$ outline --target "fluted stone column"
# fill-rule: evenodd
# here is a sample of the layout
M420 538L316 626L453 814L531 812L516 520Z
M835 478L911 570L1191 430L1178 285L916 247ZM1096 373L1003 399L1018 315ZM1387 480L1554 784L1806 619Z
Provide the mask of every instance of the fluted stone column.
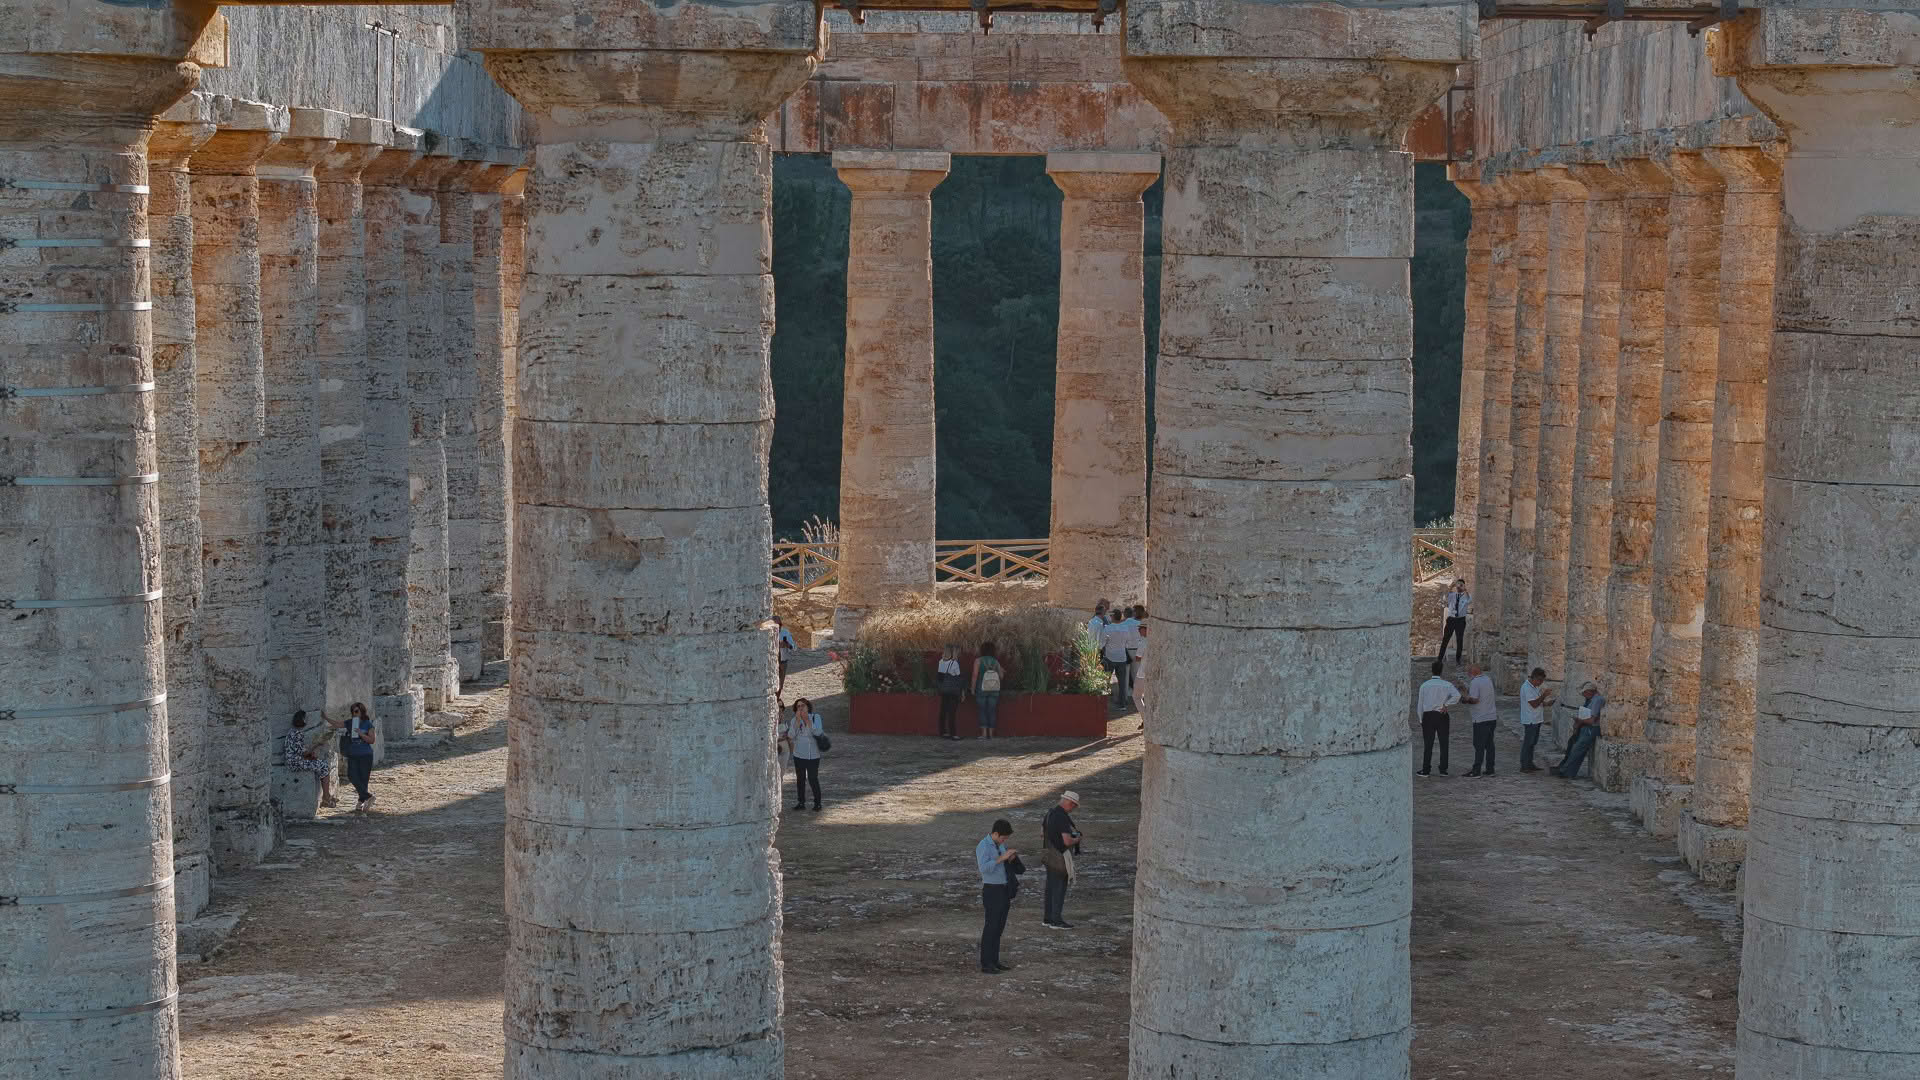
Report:
M478 677L481 668L484 619L481 613L477 539L482 530L477 497L478 444L475 427L477 340L476 272L474 242L476 184L491 170L484 145L462 138L454 148L461 161L440 184L436 201L442 225L441 256L447 283L447 335L442 344L445 361L445 415L447 587L449 646L455 665L455 691L460 681Z
M471 596L471 617L480 628L473 677L486 665L503 658L508 611L509 475L507 464L507 419L506 404L508 352L505 265L503 259L503 187L520 169L521 151L500 149L490 155L488 168L473 179L474 352L473 359L473 488L470 499L458 504L465 514L451 525L451 572L456 598ZM465 658L460 658L463 678L468 677Z
M266 390L261 300L260 207L256 163L288 130L287 110L276 105L216 98L218 131L190 157L193 230L204 588L202 627L208 686L207 794L215 869L240 869L260 861L278 842L280 819L271 799L271 725L268 713L267 480Z
M851 204L839 522L839 569L833 636L851 641L865 616L912 593L932 591L935 532L935 433L929 192L948 174L949 154L929 151L835 151L833 165L854 196Z
M1474 574L1481 460L1482 421L1486 368L1487 312L1491 280L1494 219L1491 185L1482 185L1478 169L1471 165L1449 164L1449 177L1472 205L1470 229L1467 240L1461 376L1459 396L1452 548L1454 576L1471 580Z
M1368 12L1363 36L1357 10L1224 2L1209 10L1209 35L1197 38L1184 6L1147 2L1128 8L1127 76L1169 119L1149 587L1159 679L1144 761L1134 923L1130 1071L1132 1078L1309 1076L1355 1080L1406 1076L1410 1015L1408 941L1411 877L1405 654L1410 608L1410 461L1412 158L1398 149L1406 123L1449 84L1465 11ZM1219 58L1204 54L1218 43L1298 42L1360 40L1404 60ZM1270 688L1291 678L1295 690L1276 701ZM1230 806L1235 825L1213 827Z
M1536 550L1537 507L1540 425L1547 329L1547 281L1549 238L1552 232L1552 199L1556 179L1535 171L1514 176L1517 188L1515 253L1516 287L1514 357L1508 442L1511 458L1503 565L1499 674L1500 685L1515 687L1527 676L1532 627L1535 621L1532 584Z
M1660 398L1660 445L1652 547L1652 626L1646 730L1650 748L1647 769L1632 787L1633 810L1656 836L1673 837L1684 814L1693 775L1695 721L1699 707L1701 638L1705 615L1707 529L1719 323L1722 180L1700 152L1675 151L1663 163L1674 180L1669 212L1668 285L1665 302L1666 350Z
M513 526L512 506L515 483L512 448L514 444L518 408L519 332L519 312L525 276L526 202L524 188L530 171L524 166L510 176L501 193L501 224L502 324L505 414L507 453L504 465L503 485L508 499L504 569L508 602L498 655L510 658L512 646L513 546Z
M1604 676L1607 638L1607 579L1611 563L1612 481L1616 394L1618 379L1624 200L1629 188L1620 173L1603 164L1574 165L1569 172L1588 190L1583 306L1580 342L1577 427L1574 446L1564 651L1558 665L1551 665L1575 694L1584 681Z
M162 114L148 141L148 219L156 428L164 599L168 744L170 760L175 911L180 922L192 919L205 909L210 897L211 860L205 774L208 737L206 668L201 649L200 609L203 597L197 398L190 155L214 134L213 103L206 95L192 92Z
M1546 330L1543 354L1541 420L1536 479L1536 539L1527 668L1544 667L1554 679L1562 679L1568 612L1568 580L1576 433L1580 413L1581 353L1588 212L1587 191L1564 166L1541 169L1539 174L1551 190L1546 285ZM1556 742L1563 743L1572 724L1566 709L1554 709L1548 720Z
M325 569L326 700L329 716L344 717L354 702L374 707L367 526L369 507L367 396L369 371L366 226L362 179L365 169L385 151L392 138L391 121L353 115L343 135L315 167L319 247L316 273L315 400L322 485L321 533L326 546Z
M1496 680L1503 676L1495 660L1500 651L1504 609L1505 543L1512 465L1511 422L1518 259L1515 250L1518 186L1510 177L1499 176L1482 182L1489 193L1489 285L1487 297L1478 493L1476 512L1475 577L1469 580L1474 609L1469 622L1473 650ZM1511 691L1514 683L1503 683Z
M268 638L266 645L266 718L277 747L294 711L305 710L316 724L327 702L327 543L323 531L322 456L317 407L316 320L319 225L314 170L346 132L348 115L329 109L293 108L287 134L263 156L258 166L262 328L266 403L265 450ZM311 817L318 803L318 787L309 776L290 771L275 757L273 795L286 816Z
M1687 813L1680 818L1680 849L1700 879L1719 888L1733 888L1744 854L1756 700L1767 377L1773 330L1773 297L1780 225L1780 153L1772 147L1709 148L1707 158L1726 183L1721 233L1718 356L1713 424L1708 558L1694 780Z
M439 136L430 136L428 151L407 174L405 245L408 289L406 396L409 410L408 477L410 551L408 565L408 621L414 683L423 689L425 710L438 712L459 692L458 669L451 653L446 439L447 377L451 357L470 353L472 320L470 280L464 308L455 298L460 271L455 253L463 246L470 248L471 211L454 211L454 191L444 187L462 168L458 146Z
M1668 200L1670 181L1666 173L1644 158L1632 158L1618 164L1629 191L1623 200L1619 351L1613 451L1611 566L1607 582L1607 624L1606 675L1599 680L1608 697L1594 769L1596 783L1609 792L1627 792L1644 767L1647 751L1645 728L1652 613L1650 556L1658 466L1661 370L1664 362Z
M488 71L528 109L534 139L515 458L515 583L506 839L506 1080L725 1078L776 1080L784 1073L779 952L780 887L773 841L777 785L767 469L773 414L768 355L773 318L770 227L771 159L763 119L812 72L821 43L817 10L800 2L705 8L697 17L702 42L743 45L743 51L644 50L616 30L479 18L466 44L485 53ZM529 36L551 51L527 52Z
M422 131L395 126L390 144L362 174L367 293L365 446L367 567L373 701L369 703L385 737L410 734L425 712L424 691L414 684L409 644L408 573L410 546L407 377L411 315L407 260L408 210L413 198L404 180L422 153ZM376 742L376 755L382 752L388 739Z
M155 116L194 86L199 68L179 61L190 41L169 40L168 29L195 31L205 20L175 12L176 26L129 9L115 26L59 11L17 31L70 52L105 46L117 56L0 54L0 216L6 221L0 259L0 475L0 592L7 609L0 628L0 837L0 895L0 1010L0 1077L41 1078L83 1073L99 1080L175 1080L179 1075L175 980L162 569L166 541L159 511L149 274L146 142Z
M1920 755L1914 748L1920 713L1920 392L1920 157L1919 32L1910 13L1771 9L1744 20L1726 43L1742 88L1788 135L1769 386L1758 712L1754 744L1736 1071L1741 1080L1842 1076L1881 1080L1920 1075L1920 899Z
M1060 301L1056 373L1048 591L1052 606L1091 612L1099 599L1144 600L1146 585L1146 528L1147 468L1144 315L1144 207L1140 196L1160 177L1158 154L1049 153L1046 169L1062 190Z

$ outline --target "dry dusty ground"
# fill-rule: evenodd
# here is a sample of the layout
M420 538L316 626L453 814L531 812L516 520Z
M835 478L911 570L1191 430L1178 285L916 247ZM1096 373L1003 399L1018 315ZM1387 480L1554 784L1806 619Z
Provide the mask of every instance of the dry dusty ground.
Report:
M1117 742L1078 754L1068 740L966 741L840 736L822 769L827 810L786 816L779 836L785 885L788 1076L795 1080L979 1075L1020 1080L1125 1077L1131 894L1140 766L1136 716L1113 722ZM1651 840L1629 819L1623 798L1517 771L1517 729L1502 734L1499 778L1461 778L1471 757L1464 721L1453 738L1455 779L1416 780L1413 1077L1486 1079L1657 1080L1731 1073L1737 933L1729 896L1698 888L1668 843ZM374 777L379 812L294 825L272 863L219 882L215 906L247 911L229 943L209 961L181 966L185 1073L194 1080L430 1080L500 1076L504 691L463 698L467 716L450 742L399 747ZM995 815L1014 820L1017 846L1033 845L1040 812L1068 785L1086 800L1076 817L1090 845L1067 909L1074 932L1041 928L1038 880L1018 898L1003 954L1017 969L994 979L976 973L979 908L970 849ZM820 654L804 654L787 689L822 702L832 727L844 722L835 673Z

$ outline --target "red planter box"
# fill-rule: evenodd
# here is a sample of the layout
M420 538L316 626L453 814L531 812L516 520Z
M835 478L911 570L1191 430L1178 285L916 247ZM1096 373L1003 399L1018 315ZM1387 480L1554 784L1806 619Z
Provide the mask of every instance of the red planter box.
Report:
M1108 699L1105 695L1005 693L1001 696L997 713L996 736L1047 736L1099 738L1107 736ZM895 734L932 736L937 734L940 697L934 694L850 694L850 734ZM970 698L960 704L956 718L956 733L967 738L979 733L976 705Z

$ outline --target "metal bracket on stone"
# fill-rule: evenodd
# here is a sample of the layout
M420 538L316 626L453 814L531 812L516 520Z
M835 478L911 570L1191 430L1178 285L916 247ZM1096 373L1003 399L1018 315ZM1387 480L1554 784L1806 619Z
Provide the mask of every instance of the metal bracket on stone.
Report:
M92 313L142 311L150 311L154 305L150 301L82 304L25 304L12 301L0 301L0 314L27 312L46 313Z
M1116 12L1119 5L1119 0L1098 0L1097 6L1091 17L1091 21L1096 30L1103 29L1106 16Z
M0 236L0 252L17 248L151 248L151 239L141 238L125 241L93 238L35 239Z
M137 486L157 483L160 475L156 473L132 474L120 476L92 477L77 476L72 477L0 476L0 486L46 486Z
M76 794L100 794L147 789L170 784L171 773L126 783L73 785L37 785L13 783L0 785L0 794L24 795L33 794L69 795Z
M0 707L0 721L23 719L61 718L90 715L104 715L150 708L168 700L165 691L150 697L123 702L31 709L12 707ZM12 601L3 601L7 606L11 606Z
M866 18L865 12L861 6L859 0L842 0L841 8L847 12L854 23L864 25Z
M984 33L990 32L992 25L992 13L989 6L989 0L970 0L970 6L977 16L981 27Z
M1589 39L1593 38L1599 29L1609 22L1620 21L1624 19L1626 13L1625 0L1606 0L1605 14L1588 18L1584 24L1585 36Z
M153 602L162 599L163 590L156 589L146 593L109 597L57 600L38 600L11 598L0 598L0 610L18 610L97 607Z
M160 1010L172 1006L177 998L177 993L152 1001L130 1006L96 1010L53 1012L34 1012L0 1009L0 1023L36 1021L67 1021L104 1019Z
M1731 21L1739 17L1740 11L1738 0L1720 0L1719 12L1714 16L1705 16L1689 21L1687 25L1689 36L1698 36L1701 31L1720 22Z
M0 176L0 190L42 190L104 192L146 195L150 194L150 187L145 185L61 182L37 180Z
M103 386L84 386L39 388L0 386L0 402L16 399L79 396L92 396L129 393L148 393L156 390L156 382Z

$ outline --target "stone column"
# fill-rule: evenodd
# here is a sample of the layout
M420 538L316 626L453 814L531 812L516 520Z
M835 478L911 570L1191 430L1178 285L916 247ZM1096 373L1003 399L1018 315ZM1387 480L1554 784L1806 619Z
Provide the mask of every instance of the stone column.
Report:
M1583 313L1581 325L1577 425L1574 448L1564 650L1557 664L1548 666L1564 677L1569 702L1578 702L1577 690L1584 681L1604 677L1608 632L1606 606L1611 543L1613 446L1615 435L1615 401L1618 379L1624 200L1628 188L1621 174L1603 164L1574 165L1569 171L1588 191Z
M265 857L278 842L280 821L271 799L272 728L268 714L267 475L266 391L261 299L260 208L256 163L287 131L288 115L282 107L219 97L218 131L190 157L192 208L204 589L202 632L208 683L207 791L213 860L217 870L245 868Z
M1489 185L1482 184L1478 167L1470 164L1449 164L1449 177L1472 205L1465 266L1466 272L1453 523L1453 576L1471 580L1475 571L1476 532L1481 461L1482 418L1486 371L1487 313L1491 282L1494 223L1493 196Z
M1697 875L1716 888L1733 888L1744 853L1756 698L1763 501L1765 400L1773 327L1773 294L1780 225L1780 159L1774 148L1746 146L1708 149L1707 158L1725 180L1720 256L1721 287L1708 532L1709 541L1694 780L1688 811L1680 820L1680 849Z
M1060 302L1057 349L1048 591L1051 605L1090 613L1100 598L1139 603L1145 599L1147 466L1144 316L1144 207L1140 196L1160 177L1158 154L1054 153L1047 157L1047 170L1062 190Z
M179 1074L175 980L162 569L166 543L159 510L150 308L146 144L155 116L192 88L199 69L128 31L162 29L131 9L117 25L58 10L9 32L9 43L30 35L72 51L110 44L121 56L0 56L0 210L6 223L0 256L0 490L0 710L0 837L0 893L7 897L0 928L0 1077L50 1077L75 1071L110 1080L175 1080ZM201 24L174 12L184 30Z
M1527 668L1544 667L1551 678L1562 681L1566 636L1575 440L1581 405L1581 362L1588 213L1586 189L1562 166L1542 169L1538 174L1550 189L1545 342L1543 357L1541 420L1536 487L1536 539ZM1556 742L1563 743L1572 725L1568 711L1555 708L1547 719Z
M408 631L414 683L422 687L426 711L440 711L459 691L458 668L451 654L446 441L446 393L449 358L470 353L472 320L470 280L464 308L454 299L458 274L455 253L462 244L470 249L471 210L453 211L453 191L442 188L462 168L457 148L443 137L428 135L429 149L407 175L405 247L408 297L406 396L409 414L408 475L410 546L408 565Z
M258 166L263 366L266 392L265 453L268 635L264 660L266 679L265 717L277 748L294 712L304 710L315 723L327 702L327 544L323 533L322 454L317 413L316 319L319 228L314 170L346 132L347 114L330 110L293 108L287 134L266 152ZM320 794L311 776L286 769L277 755L273 760L273 797L286 816L312 817Z
M1409 13L1226 2L1209 9L1206 34L1196 37L1186 6L1148 2L1128 8L1127 76L1169 118L1149 604L1155 616L1155 725L1147 731L1134 911L1131 1078L1308 1076L1345 1080L1406 1076L1409 1029L1410 800L1405 655L1410 605L1411 257L1413 162L1399 147L1406 124L1450 84L1465 9ZM1211 43L1355 42L1365 19L1367 48L1404 59L1209 57ZM1233 828L1207 826L1228 806L1237 807ZM1270 689L1283 680L1295 689L1276 702Z
M452 551L450 572L457 598L471 595L472 618L480 628L472 677L477 677L486 664L504 658L509 594L507 426L506 400L508 351L503 244L503 186L520 170L521 150L501 150L491 153L487 169L472 180L474 296L473 413L474 464L472 496L461 505L466 514L460 522L450 522ZM458 656L466 679L466 660Z
M1531 630L1537 616L1532 606L1533 569L1536 556L1536 536L1540 422L1547 329L1547 274L1554 180L1538 171L1517 174L1516 235L1513 246L1517 277L1509 442L1511 463L1503 563L1500 647L1497 678L1501 685L1515 687L1527 677Z
M1746 96L1773 116L1788 135L1768 398L1758 710L1754 744L1736 1069L1742 1080L1797 1076L1887 1078L1920 1076L1920 984L1914 964L1920 953L1920 755L1914 751L1920 704L1920 308L1920 97L1915 94L1920 37L1911 13L1777 9L1744 18L1724 43Z
M170 760L175 911L178 921L189 921L205 909L210 897L210 842L205 775L208 734L206 669L201 650L202 557L196 367L190 156L214 134L213 105L207 96L192 92L162 114L148 141L148 214L157 449L164 599L168 743Z
M1608 698L1594 769L1597 784L1609 792L1626 792L1645 766L1649 652L1652 629L1649 558L1658 467L1661 370L1664 362L1668 197L1670 182L1666 173L1643 157L1618 163L1628 191L1622 207L1622 276L1611 495L1613 507L1611 561L1607 585L1607 622L1606 675L1600 681Z
M1496 661L1500 650L1504 608L1505 546L1506 521L1509 509L1512 457L1510 440L1518 260L1515 256L1518 187L1511 178L1498 176L1482 181L1489 194L1489 285L1486 304L1484 366L1475 551L1475 577L1468 580L1474 608L1469 623L1470 649L1497 681L1503 676Z
M1699 705L1701 641L1706 584L1708 494L1711 476L1712 427L1718 354L1722 181L1700 152L1675 151L1663 163L1674 180L1669 212L1668 283L1664 306L1666 352L1661 384L1659 454L1652 542L1651 640L1646 730L1650 748L1646 772L1634 781L1631 801L1636 814L1655 835L1674 838L1686 806L1693 773L1694 725Z
M504 569L508 602L499 655L510 658L512 648L513 544L514 528L512 505L515 482L512 447L514 443L518 408L519 312L525 276L526 205L524 192L529 170L523 167L511 175L501 191L501 257L503 365L505 381L505 419L507 454L504 465L503 484L508 500Z
M326 702L330 716L344 717L353 702L374 706L367 528L369 507L367 398L369 369L365 210L361 176L392 140L392 122L354 115L334 147L316 166L318 234L315 343L316 407L322 487L321 533L326 546L325 631L327 642Z
M455 147L460 162L442 182L435 198L441 225L441 256L448 288L446 334L442 341L445 372L446 529L449 645L455 665L454 692L461 681L478 677L481 668L484 619L481 614L479 553L476 543L483 530L477 496L478 443L475 428L477 334L476 277L474 242L476 184L490 171L485 146L462 138Z
M422 131L394 126L391 143L362 173L367 293L365 446L367 567L373 701L369 703L385 737L411 734L424 712L424 693L413 681L408 618L408 565L410 550L407 369L411 312L406 251L410 194L404 179L422 153ZM387 739L376 742L376 754L383 752Z
M935 532L935 434L929 192L948 174L949 154L924 151L835 151L834 168L853 193L850 224L839 525L839 567L834 629L835 640L852 641L864 617L910 593L932 591Z
M485 52L488 71L527 108L535 142L526 252L525 351L515 443L515 599L506 838L506 1080L702 1077L777 1080L784 1072L778 944L780 889L773 840L777 790L767 459L773 416L768 351L773 322L770 220L771 160L763 119L813 71L821 27L811 4L708 7L696 22L704 42L730 41L755 52L622 48L621 30L582 29L579 51L527 51L525 35L555 32L546 23L479 18L469 46Z

